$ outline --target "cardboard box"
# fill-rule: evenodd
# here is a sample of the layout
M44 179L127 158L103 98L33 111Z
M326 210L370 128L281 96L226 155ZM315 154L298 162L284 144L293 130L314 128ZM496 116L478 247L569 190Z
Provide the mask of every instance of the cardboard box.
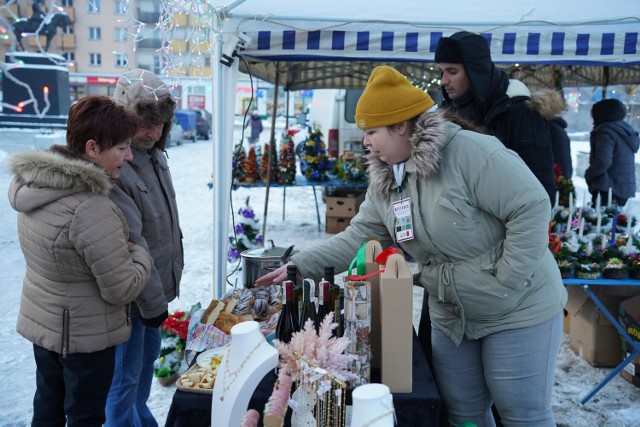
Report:
M640 296L636 296L622 301L619 306L618 319L621 326L634 341L640 342ZM625 352L631 353L633 350L630 344L620 335L621 340L622 350Z
M621 376L626 380L638 387L640 387L640 356L637 357L630 363L621 371ZM626 353L627 358L631 353Z
M379 304L380 308L381 361L381 382L389 387L392 393L411 393L412 389L413 323L412 325L413 276L403 256L399 254L392 254L387 259L385 269L380 278Z
M326 197L326 217L332 217L351 218L355 216L358 211L360 205L365 197L364 193L359 193L352 191L348 191L339 190Z
M332 217L326 216L326 232L330 234L336 234L344 230L350 225L351 217Z
M565 308L570 316L570 347L582 358L594 366L609 367L615 367L620 363L622 353L619 343L619 335L616 329L580 286L567 286L569 298ZM626 297L606 294L606 290L597 290L597 296L610 313L617 313L619 305Z
M563 332L569 335L570 333L570 323L571 317L566 309L564 309L563 312Z

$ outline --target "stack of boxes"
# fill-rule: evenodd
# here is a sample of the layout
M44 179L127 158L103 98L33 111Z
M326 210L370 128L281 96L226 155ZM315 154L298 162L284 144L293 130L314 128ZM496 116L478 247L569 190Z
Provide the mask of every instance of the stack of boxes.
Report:
M600 367L615 367L631 353L633 349L618 332L600 309L579 286L566 286L569 298L565 308L565 316L564 331L570 336L570 347L582 358L593 366ZM640 288L636 286L596 286L590 288L612 316L616 317L621 326L634 341L640 341L640 295L632 296L638 293ZM636 357L620 374L630 382L640 387L640 357Z
M336 190L331 195L326 197L326 232L332 234L338 233L344 230L349 225L351 220L357 213L360 205L364 199L364 192L353 190Z

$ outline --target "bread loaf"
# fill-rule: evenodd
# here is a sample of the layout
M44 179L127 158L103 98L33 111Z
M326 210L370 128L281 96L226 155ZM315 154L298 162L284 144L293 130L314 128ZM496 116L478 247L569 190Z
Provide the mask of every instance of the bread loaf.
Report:
M230 334L231 328L235 325L245 320L240 316L229 313L223 312L219 314L218 319L214 322L214 326L222 331L227 334Z
M206 324L214 324L218 318L220 314L224 309L225 305L223 301L213 299L203 314L201 319L201 323Z

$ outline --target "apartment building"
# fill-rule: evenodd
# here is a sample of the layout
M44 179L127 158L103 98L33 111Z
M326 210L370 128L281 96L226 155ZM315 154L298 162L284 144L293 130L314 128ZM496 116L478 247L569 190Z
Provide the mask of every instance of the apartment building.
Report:
M71 97L75 99L88 95L111 95L118 76L127 69L139 67L151 70L157 74L165 74L165 66L174 58L181 60L188 58L188 62L179 67L169 67L182 76L211 76L210 57L201 53L209 44L208 33L196 41L186 41L193 32L191 18L186 14L180 14L171 18L176 25L169 36L156 28L161 16L161 3L156 0L43 0L45 13L54 13L61 11L68 14L72 21L71 25L58 30L48 52L59 54L67 60L66 65L70 72ZM13 37L6 33L14 19L31 17L33 0L10 0L0 6L0 53L2 57L10 49ZM38 45L34 36L25 36L22 41L28 51L38 51ZM163 53L163 34L169 45L170 52ZM45 37L40 37L41 47L46 44Z

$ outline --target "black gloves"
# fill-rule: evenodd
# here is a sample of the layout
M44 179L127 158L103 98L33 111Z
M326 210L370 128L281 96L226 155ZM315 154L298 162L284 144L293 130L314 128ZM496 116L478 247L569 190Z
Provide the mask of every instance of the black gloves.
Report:
M157 328L161 326L164 321L168 318L168 311L165 311L165 312L158 316L150 319L147 319L141 316L141 320L144 325L148 327Z

